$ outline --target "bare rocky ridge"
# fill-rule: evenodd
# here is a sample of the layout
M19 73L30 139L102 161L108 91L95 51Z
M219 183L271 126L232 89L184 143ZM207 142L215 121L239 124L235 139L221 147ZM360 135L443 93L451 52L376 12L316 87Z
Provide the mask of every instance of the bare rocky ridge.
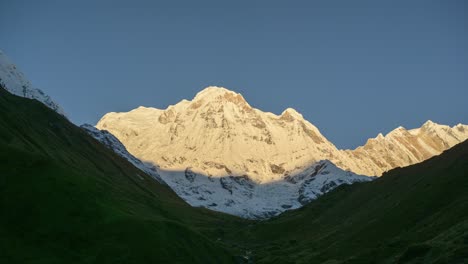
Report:
M365 145L354 150L339 150L321 134L319 130L294 109L288 108L280 115L263 112L250 106L241 95L223 88L209 87L197 94L192 101L184 100L164 110L141 107L126 113L108 113L97 124L97 128L108 130L123 142L131 154L143 160L152 162L164 169L184 171L187 167L191 167L193 171L215 177L231 175L247 175L256 183L266 183L283 179L285 176L299 173L320 160L329 160L342 169L369 176L380 175L387 170L420 162L435 155L468 138L468 126L460 124L451 128L428 121L420 128L409 130L399 127L385 136L381 134L373 139L369 139Z

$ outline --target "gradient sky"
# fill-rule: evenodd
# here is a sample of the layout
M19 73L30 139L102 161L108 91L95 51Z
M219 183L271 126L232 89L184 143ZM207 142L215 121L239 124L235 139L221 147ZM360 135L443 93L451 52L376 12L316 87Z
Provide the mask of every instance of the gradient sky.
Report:
M205 86L218 85L242 93L251 105L262 110L278 114L288 107L293 107L319 128L326 137L341 148L354 148L380 132L386 133L400 125L409 128L418 127L428 119L446 124L468 123L468 2L462 0L442 1L157 1L38 1L0 0L0 48L16 63L35 85L53 97L65 110L73 122L95 124L106 112L130 110L141 105L164 108L183 99L190 99Z

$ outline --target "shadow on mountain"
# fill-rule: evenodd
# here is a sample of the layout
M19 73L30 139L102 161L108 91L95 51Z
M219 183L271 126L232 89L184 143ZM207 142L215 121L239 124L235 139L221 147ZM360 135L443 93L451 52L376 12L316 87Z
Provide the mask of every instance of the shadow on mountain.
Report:
M366 182L373 179L370 177L357 175L351 172L341 170L328 160L313 163L303 170L292 175L285 175L282 179L263 183L256 182L247 175L234 175L210 176L199 172L195 172L192 168L188 168L183 171L157 169L161 178L182 198L191 205L197 207L204 207L212 210L219 211L251 219L265 219L279 214L285 211L299 208L313 200L343 184L352 184L358 182ZM145 161L146 165L152 163Z

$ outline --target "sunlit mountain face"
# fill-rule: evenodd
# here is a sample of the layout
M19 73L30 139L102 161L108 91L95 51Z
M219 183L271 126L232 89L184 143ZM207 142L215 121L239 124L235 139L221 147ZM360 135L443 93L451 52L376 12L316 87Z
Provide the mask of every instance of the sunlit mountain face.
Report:
M318 129L291 107L279 115L262 111L251 106L242 95L221 87L207 87L190 100L184 100L163 110L154 108L141 107L125 113L107 113L97 124L97 128L111 132L125 145L129 152L150 166L158 166L158 171L165 182L190 204L250 218L261 218L270 217L287 210L298 208L340 185L372 180L371 176L380 176L383 172L396 167L403 167L425 160L468 138L467 126L461 125L450 127L428 121L420 128L407 130L401 126L386 135L379 134L376 138L369 139L365 145L354 150L341 150L323 136Z

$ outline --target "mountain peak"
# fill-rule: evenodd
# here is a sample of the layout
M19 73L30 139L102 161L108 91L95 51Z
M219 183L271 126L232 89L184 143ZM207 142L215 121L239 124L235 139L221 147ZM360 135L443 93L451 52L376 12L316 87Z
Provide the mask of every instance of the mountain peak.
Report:
M236 95L239 93L236 93L230 90L223 87L215 86L208 86L196 94L196 95L193 100L193 101L203 99L211 99L216 98L220 96L224 96L226 94L231 94Z
M387 136L400 136L404 135L407 131L403 126L400 126L396 128L388 133Z
M427 128L438 126L439 124L436 123L430 120L426 121L422 126L422 127Z
M381 140L385 138L383 134L381 133L379 133L375 139Z
M241 94L230 90L223 87L214 86L210 86L197 93L192 102L196 108L205 103L219 103L223 105L227 103L232 103L236 105L250 109L250 106Z
M283 119L291 121L295 119L303 119L303 118L302 114L301 114L294 109L292 108L287 108L280 114L281 119Z

